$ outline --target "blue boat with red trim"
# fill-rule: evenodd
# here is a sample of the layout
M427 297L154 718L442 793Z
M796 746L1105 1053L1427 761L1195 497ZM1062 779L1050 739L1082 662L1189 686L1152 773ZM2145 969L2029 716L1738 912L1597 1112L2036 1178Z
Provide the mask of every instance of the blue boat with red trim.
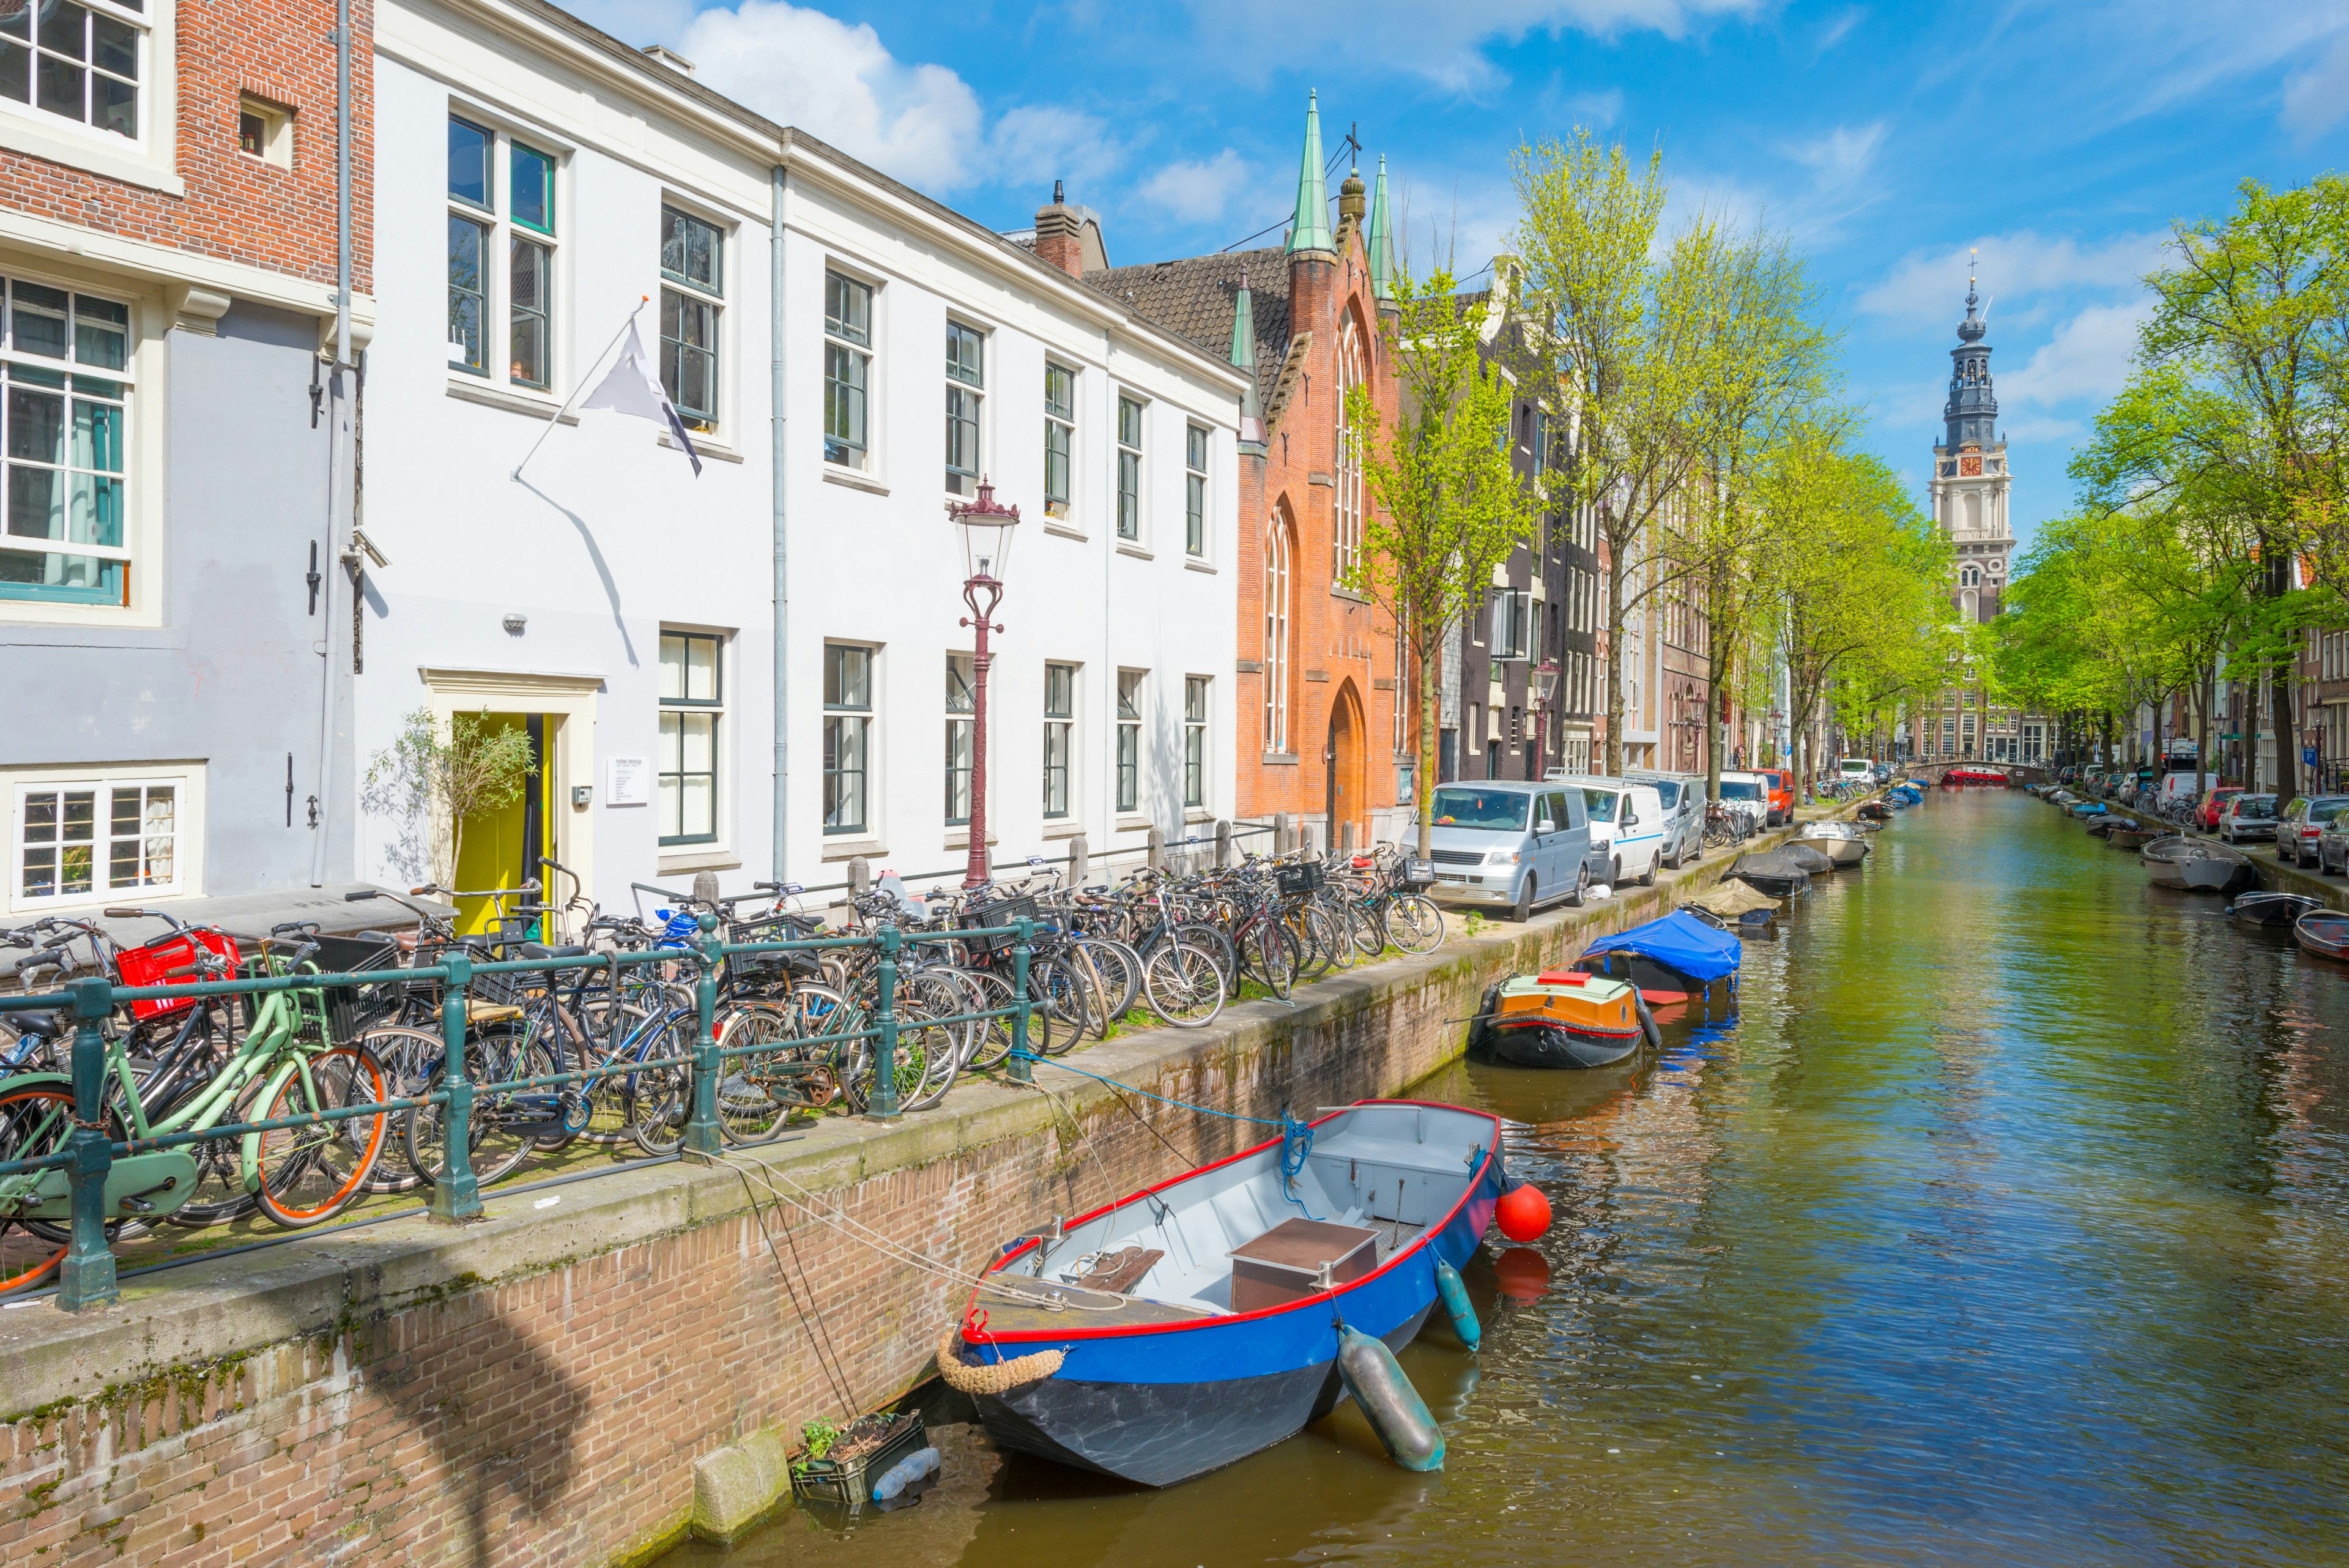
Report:
M1296 1434L1347 1397L1338 1364L1340 1325L1399 1349L1416 1336L1439 1298L1439 1263L1456 1271L1478 1248L1506 1188L1495 1116L1443 1104L1377 1099L1284 1127L1283 1136L1019 1241L998 1259L938 1348L942 1374L968 1393L998 1445L1146 1485L1169 1486L1233 1463Z

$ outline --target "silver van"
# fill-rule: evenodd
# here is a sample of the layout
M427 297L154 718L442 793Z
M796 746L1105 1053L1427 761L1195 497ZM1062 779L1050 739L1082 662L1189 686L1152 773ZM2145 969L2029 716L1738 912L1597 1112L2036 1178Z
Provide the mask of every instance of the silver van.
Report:
M1657 789L1664 814L1661 863L1675 870L1702 857L1705 822L1705 780L1700 775L1677 774L1649 770L1627 770L1625 777L1651 784Z
M1432 798L1432 856L1437 878L1430 892L1440 900L1509 907L1512 919L1525 921L1537 908L1562 898L1569 905L1579 906L1592 880L1590 833L1581 790L1550 782L1486 781L1437 785Z

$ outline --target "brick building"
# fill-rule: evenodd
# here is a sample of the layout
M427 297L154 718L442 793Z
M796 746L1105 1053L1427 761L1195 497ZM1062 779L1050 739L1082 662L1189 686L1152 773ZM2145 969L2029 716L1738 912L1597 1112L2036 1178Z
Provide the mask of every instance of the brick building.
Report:
M1366 597L1344 586L1361 556L1369 496L1363 473L1341 455L1346 389L1365 383L1388 420L1398 405L1383 337L1392 316L1393 256L1383 169L1373 196L1355 170L1342 182L1332 224L1317 102L1309 106L1294 216L1283 245L1087 272L1085 280L1177 334L1217 349L1257 378L1243 400L1239 464L1240 549L1232 564L1238 610L1237 674L1239 741L1236 817L1258 823L1286 813L1304 820L1318 843L1398 836L1409 814L1412 722L1409 699L1398 700L1399 640L1392 621Z
M354 465L357 359L371 333L372 6L360 0L341 39L333 0L289 0L266 7L127 0L36 6L6 0L0 32L16 36L14 84L0 71L0 285L9 296L0 367L7 380L8 516L0 550L0 665L11 675L11 722L0 731L0 802L10 836L0 917L222 894L283 894L347 874L349 859L347 706Z

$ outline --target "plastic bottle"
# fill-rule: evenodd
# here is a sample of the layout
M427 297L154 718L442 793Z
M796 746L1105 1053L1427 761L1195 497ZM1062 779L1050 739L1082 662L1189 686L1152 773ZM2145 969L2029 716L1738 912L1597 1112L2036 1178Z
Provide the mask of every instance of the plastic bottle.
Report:
M915 1482L936 1471L941 1462L939 1451L936 1447L926 1447L905 1458L884 1474L874 1485L873 1497L875 1501L891 1501Z

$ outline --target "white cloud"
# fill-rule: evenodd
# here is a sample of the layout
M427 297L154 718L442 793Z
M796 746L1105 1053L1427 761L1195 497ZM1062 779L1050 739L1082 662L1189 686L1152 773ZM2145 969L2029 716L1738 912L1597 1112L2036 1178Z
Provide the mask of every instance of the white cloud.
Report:
M1818 184L1825 189L1844 189L1855 184L1866 175L1887 135L1887 124L1881 121L1856 129L1840 126L1822 138L1789 148L1788 156L1815 171Z
M698 64L699 80L779 122L798 126L907 183L931 190L951 190L974 179L984 151L982 114L976 94L954 71L937 65L900 63L869 25L851 25L781 0L742 0L737 8L703 11L683 30L678 47Z
M1251 182L1251 171L1235 151L1226 147L1211 159L1169 163L1145 181L1134 194L1137 204L1161 217L1193 223L1209 223L1223 219L1233 198Z
M2084 399L2101 403L2116 393L2126 380L2139 327L2148 309L2145 301L2137 300L2119 304L2089 306L2072 317L2017 370L1998 378L1997 386L2002 405L2044 410Z
M1565 99L1562 106L1574 124L1594 130L1603 130L1612 126L1621 118L1625 97L1619 88L1610 88L1603 91L1577 94Z
M1853 6L1831 19L1822 30L1816 44L1817 53L1824 54L1835 48L1865 19L1868 14L1864 6Z
M2013 309L2035 297L2076 290L2133 290L2142 275L2155 268L2165 235L2158 232L2124 234L2084 244L2069 236L2048 238L2029 231L1984 237L1975 244L1936 253L1911 253L1883 281L1861 296L1858 307L1868 314L1909 319L1920 324L1945 322L1961 309L1970 250L1978 249L1982 286Z
M1079 189L1104 178L1123 161L1126 151L1098 117L1056 106L1025 106L1009 110L1000 117L988 140L987 173L1007 184L1040 186L1055 179L1064 179Z
M2344 33L2315 64L2289 77L2282 94L2282 121L2285 129L2304 142L2331 129L2349 114L2349 33Z

